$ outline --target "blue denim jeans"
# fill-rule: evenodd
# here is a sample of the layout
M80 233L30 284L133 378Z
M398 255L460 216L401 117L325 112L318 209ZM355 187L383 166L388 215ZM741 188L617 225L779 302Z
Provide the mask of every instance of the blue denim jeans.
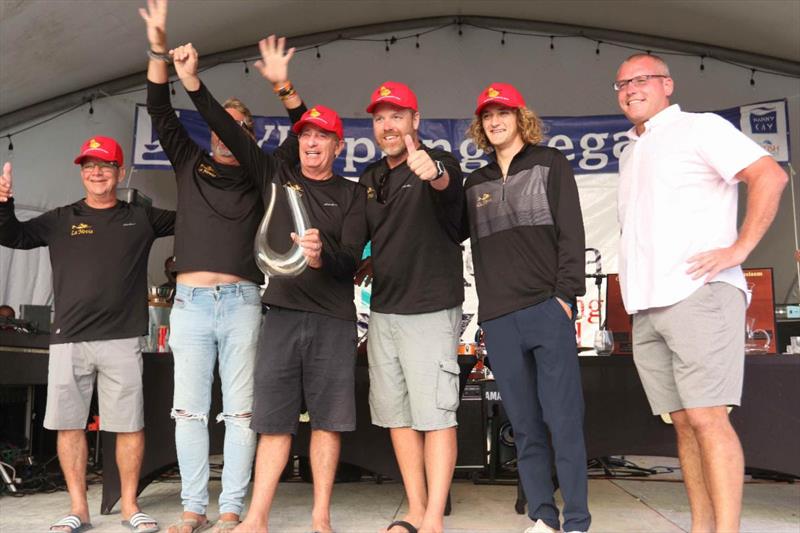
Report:
M205 515L208 504L209 446L208 421L215 364L218 357L223 399L223 412L216 417L217 422L225 421L224 457L219 512L241 514L250 479L257 435L250 428L253 398L253 374L256 348L261 319L261 305L258 286L249 281L206 288L199 288L178 284L170 318L171 330L169 343L174 357L174 395L171 416L176 422L175 439L182 484L181 496L184 510Z

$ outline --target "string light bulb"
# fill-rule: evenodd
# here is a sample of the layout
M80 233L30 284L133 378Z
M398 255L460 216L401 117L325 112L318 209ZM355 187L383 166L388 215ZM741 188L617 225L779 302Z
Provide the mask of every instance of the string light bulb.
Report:
M418 34L416 34L416 39L415 46L418 50L420 48L420 44L419 39L420 35Z
M505 39L506 33L507 32L503 31L500 43L504 46L506 42Z
M704 71L705 69L704 61L705 57L705 55L701 55L700 60L700 65L699 67L700 71Z
M756 71L755 69L751 69L750 85L753 86L755 86L755 80L754 78Z
M316 54L316 58L319 59L321 58L321 55L319 50L319 46L315 46Z
M14 150L14 146L10 135L7 136L9 142L8 143L8 148L7 146L8 151L12 151Z
M554 50L554 36L551 35L549 38L550 38L550 42L549 46L550 50Z
M90 103L89 109L88 111L90 115L93 115L94 113L93 102L93 98L89 100L89 105Z
M597 41L596 42L596 47L595 54L598 55L600 54L600 44L603 42L599 40Z
M245 61L247 60L243 61L244 65L244 72L245 74L249 74L250 71L249 68L247 61Z
M176 95L176 92L174 87L174 83L172 82L170 82L171 95Z

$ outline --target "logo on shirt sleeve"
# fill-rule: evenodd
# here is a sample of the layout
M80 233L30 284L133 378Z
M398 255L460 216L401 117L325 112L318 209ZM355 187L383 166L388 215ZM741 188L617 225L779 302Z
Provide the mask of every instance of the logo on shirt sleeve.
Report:
M90 225L86 223L81 223L79 224L72 224L71 229L70 236L89 235L94 234L94 228Z

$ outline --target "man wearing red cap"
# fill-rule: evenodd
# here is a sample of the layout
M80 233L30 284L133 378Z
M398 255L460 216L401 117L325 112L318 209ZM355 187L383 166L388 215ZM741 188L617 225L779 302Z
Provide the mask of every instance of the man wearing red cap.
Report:
M558 150L538 145L542 138L542 123L526 105L522 95L510 84L494 83L480 93L469 135L479 148L492 154L489 164L473 172L464 184L479 307L478 312L497 385L514 432L519 477L527 497L530 518L536 522L525 533L550 533L560 531L559 511L553 499L552 462L548 434L555 453L555 466L564 503L564 531L588 531L590 523L587 501L587 478L583 423L584 408L574 326L575 298L584 294L584 229L577 187L570 164Z
M267 239L273 250L288 250L293 240L302 247L309 267L296 277L271 277L262 301L269 306L262 326L255 369L255 396L251 428L260 434L252 502L244 522L233 531L265 531L279 479L289 457L292 435L297 432L302 401L307 406L311 427L310 457L314 484L314 501L310 529L322 533L331 533L330 502L340 447L340 432L355 430L355 384L356 322L352 279L366 239L364 216L364 188L333 173L333 162L344 147L342 122L336 112L322 105L310 108L292 127L293 134L284 144L281 155L265 153L218 104L197 77L197 51L189 44L173 51L177 73L198 110L255 181L266 203L270 202L273 183L299 189L312 226L301 237L293 232L294 224L281 186L276 200L276 210L270 222ZM260 69L271 69L269 57L264 57ZM291 149L299 151L299 167Z
M389 428L409 503L408 515L386 528L393 533L408 531L439 532L443 530L443 516L456 459L456 411L459 401L457 350L464 292L459 230L463 209L462 174L457 160L448 152L421 144L418 135L420 116L415 95L405 84L387 81L374 90L367 112L372 114L375 139L386 156L366 169L359 180L367 189L366 215L372 246L373 283L368 340L371 415L373 424Z
M70 514L51 526L51 531L77 532L91 528L86 491L87 445L85 431L95 376L97 380L100 415L100 429L117 433L116 455L120 476L122 524L139 533L159 531L157 521L139 510L136 497L140 470L144 449L141 338L147 331L148 319L146 300L148 256L153 239L174 234L175 212L134 205L117 200L116 191L125 174L122 149L114 139L96 135L85 142L74 162L79 165L86 197L78 202L52 210L25 222L18 221L14 212L11 163L5 163L0 181L0 245L22 250L48 245L53 272L55 313L51 330L47 401L44 427L58 431L58 455L71 501Z

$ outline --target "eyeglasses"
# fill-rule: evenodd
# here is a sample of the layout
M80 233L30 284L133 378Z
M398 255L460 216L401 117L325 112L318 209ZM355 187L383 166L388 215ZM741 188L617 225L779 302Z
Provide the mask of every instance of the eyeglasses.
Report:
M118 164L114 162L85 162L81 164L81 169L84 171L92 171L96 168L99 168L102 172L106 173L110 173L114 170L119 168Z
M387 181L391 170L386 166L380 176L376 184L376 196L378 203L385 204L388 196L388 186Z
M635 87L642 87L647 84L650 79L655 78L668 78L670 77L667 75L649 74L647 75L643 75L637 76L629 79L614 81L613 86L614 90L618 92L626 88L630 83Z

